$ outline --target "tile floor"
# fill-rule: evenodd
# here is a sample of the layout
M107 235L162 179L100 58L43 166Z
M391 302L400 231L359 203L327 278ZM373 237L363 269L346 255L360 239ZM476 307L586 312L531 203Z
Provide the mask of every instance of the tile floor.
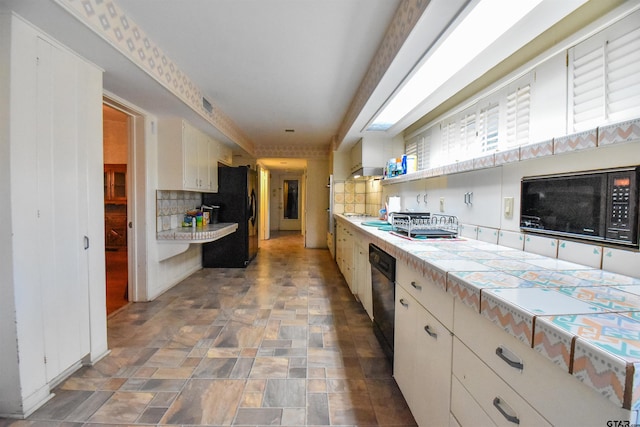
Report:
M282 233L263 243L257 257L246 269L202 269L152 302L131 304L109 317L108 332L111 354L92 367L82 368L57 388L53 399L24 421L0 420L0 426L163 425L279 425L298 426L307 425L410 426L415 422L392 376L392 371L374 336L368 316L352 295L327 250L304 249L300 234Z

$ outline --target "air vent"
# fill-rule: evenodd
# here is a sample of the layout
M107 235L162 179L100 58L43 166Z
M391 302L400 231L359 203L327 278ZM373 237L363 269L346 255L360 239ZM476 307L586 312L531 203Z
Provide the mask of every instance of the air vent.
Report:
M203 107L207 112L212 113L212 105L207 99L203 97L202 99L202 103Z

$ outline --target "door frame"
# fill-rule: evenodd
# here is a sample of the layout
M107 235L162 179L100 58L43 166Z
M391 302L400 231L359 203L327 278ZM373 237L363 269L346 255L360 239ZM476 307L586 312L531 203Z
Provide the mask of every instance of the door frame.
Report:
M278 220L278 230L296 230L303 231L303 222L302 220L304 208L303 197L304 191L303 187L304 177L304 173L298 174L284 174L280 175L280 188L279 207L280 205ZM284 184L285 180L298 180L298 219L284 219Z
M146 213L145 144L145 115L115 95L104 92L103 97L103 103L126 114L129 118L128 123L129 138L127 160L127 235L128 295L129 301L145 301L147 296L147 273L145 268L146 262L138 262L145 259L147 252L145 218ZM136 223L141 225L136 227Z

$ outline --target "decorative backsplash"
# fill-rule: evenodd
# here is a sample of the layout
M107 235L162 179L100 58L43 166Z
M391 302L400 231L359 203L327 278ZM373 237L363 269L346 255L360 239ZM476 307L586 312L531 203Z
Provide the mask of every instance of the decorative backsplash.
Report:
M184 216L187 211L199 208L202 204L202 194L197 192L166 190L156 190L156 225L157 232L164 231L176 228L181 227Z
M348 213L365 214L374 216L378 216L382 205L382 189L380 180L372 179L367 180L358 180L336 181L334 184L334 213Z

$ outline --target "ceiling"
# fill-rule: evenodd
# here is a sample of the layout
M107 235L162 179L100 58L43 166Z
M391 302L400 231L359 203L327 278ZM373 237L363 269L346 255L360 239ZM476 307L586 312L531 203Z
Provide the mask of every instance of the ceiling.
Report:
M304 144L315 145L328 145L335 134L344 114L374 55L399 4L399 0L192 0L186 1L164 0L116 0L120 6L200 88L206 96L229 116L256 145Z
M255 147L282 146L306 146L347 149L364 133L364 128L429 48L468 4L475 4L475 0L101 0L115 3L188 77L209 101L221 110L242 132ZM89 29L60 6L69 0L0 0L0 5L4 4L104 70L103 84L106 91L158 116L178 115L245 155L228 135L218 129L119 52L107 41ZM478 76L466 71L465 77L390 131L395 135L446 100ZM269 168L292 170L306 167L305 159L261 159ZM479 75L502 59L498 54L488 64L474 64L473 70ZM406 40L385 36L391 24L397 31L391 35L407 33ZM405 11L409 7L425 11L415 18ZM379 74L372 79L368 73L373 67L378 64ZM393 18L403 7L405 14L401 20ZM373 87L363 92L358 90L366 83ZM549 1L550 7L559 9L557 2ZM585 0L565 0L565 3L579 3ZM527 32L519 30L518 37Z

